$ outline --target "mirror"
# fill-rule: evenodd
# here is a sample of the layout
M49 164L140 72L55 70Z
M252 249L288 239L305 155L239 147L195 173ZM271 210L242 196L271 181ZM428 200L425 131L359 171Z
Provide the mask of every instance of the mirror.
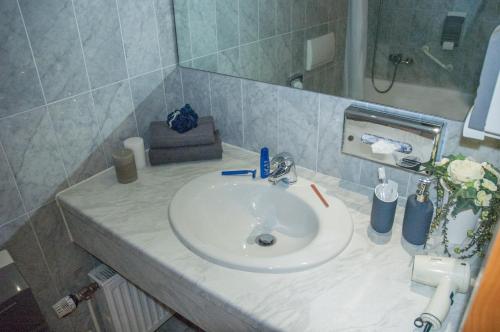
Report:
M174 0L175 16L179 61L181 66L340 96L373 102L462 121L473 103L489 38L495 27L500 24L500 0L234 0Z

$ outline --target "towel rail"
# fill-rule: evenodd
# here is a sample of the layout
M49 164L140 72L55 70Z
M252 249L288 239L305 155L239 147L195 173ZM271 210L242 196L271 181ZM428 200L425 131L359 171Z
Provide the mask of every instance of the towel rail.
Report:
M423 45L422 48L423 53L426 55L433 61L441 67L446 70L451 72L454 69L452 64L445 64L432 54L428 45Z

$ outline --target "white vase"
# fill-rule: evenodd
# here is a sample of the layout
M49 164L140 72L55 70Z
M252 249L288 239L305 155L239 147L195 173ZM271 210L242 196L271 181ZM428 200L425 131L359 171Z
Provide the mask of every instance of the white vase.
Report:
M454 217L450 214L453 209L452 206L447 216L448 221L447 228L448 228L447 235L449 244L462 245L468 239L467 234L469 230L475 231L479 221L480 212L474 214L472 209L463 211L459 213ZM444 202L447 202L449 195L449 190L446 184L441 179L441 183L445 191L443 199Z
M479 219L479 213L474 214L472 210L466 210L457 214L454 219L451 215L451 211L448 215L448 219L449 221L447 225L448 227L447 236L450 244L463 244L467 238L467 234L469 230L475 230L477 226Z

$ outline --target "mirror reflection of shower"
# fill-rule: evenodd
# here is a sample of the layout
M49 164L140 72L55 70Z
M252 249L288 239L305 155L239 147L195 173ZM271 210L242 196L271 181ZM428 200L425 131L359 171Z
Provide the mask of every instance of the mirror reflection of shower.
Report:
M374 89L379 93L385 93L389 92L392 88L396 79L399 64L409 65L413 64L414 60L410 57L406 57L404 58L402 53L393 54L389 54L388 60L394 65L391 81L388 87L384 89L378 88L375 81L375 73L376 61L378 45L378 41L380 30L380 23L382 19L382 9L384 0L379 0L377 12L377 19L375 36L371 68L371 82Z
M382 0L350 0L349 5L347 28L345 83L345 94L352 98L435 115L462 122L473 104L487 45L492 32L500 23L499 0L442 0L430 1L410 0L404 1Z

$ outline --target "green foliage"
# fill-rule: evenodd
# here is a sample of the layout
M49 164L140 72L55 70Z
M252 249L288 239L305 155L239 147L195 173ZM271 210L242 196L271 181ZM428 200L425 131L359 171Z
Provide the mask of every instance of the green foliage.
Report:
M461 247L452 248L452 252L461 258L469 258L477 254L483 256L488 243L492 237L492 233L500 210L500 172L493 165L486 163L480 163L483 175L467 182L458 181L457 178L468 178L464 177L450 176L450 164L457 160L467 160L465 156L460 154L447 156L439 162L425 164L423 169L437 179L436 192L437 192L436 211L429 233L435 232L441 225L445 253L451 256L447 234L450 215L453 219L462 211L472 210L474 214L479 214L479 223L476 229L467 231L468 241ZM453 165L463 164L468 162L458 162ZM473 163L477 167L479 163Z

